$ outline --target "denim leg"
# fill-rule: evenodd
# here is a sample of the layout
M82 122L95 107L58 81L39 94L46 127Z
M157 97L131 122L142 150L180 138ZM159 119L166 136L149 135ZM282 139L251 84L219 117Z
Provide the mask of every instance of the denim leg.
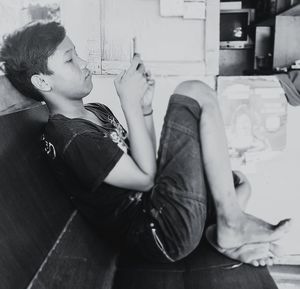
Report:
M199 243L205 226L207 211L207 187L204 172L200 140L200 126L201 110L199 104L194 100L186 96L176 94L171 96L161 135L160 144L158 155L158 169L154 188L153 188L150 201L151 205L150 212L152 216L156 220L160 230L158 230L164 246L168 254L174 261L184 257L194 250Z

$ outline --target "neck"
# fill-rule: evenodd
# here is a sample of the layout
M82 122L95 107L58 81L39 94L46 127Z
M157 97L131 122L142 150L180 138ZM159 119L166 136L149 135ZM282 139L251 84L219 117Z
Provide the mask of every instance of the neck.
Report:
M60 103L59 104L51 102L47 102L48 110L49 108L50 115L59 114L61 114L71 118L80 117L84 116L86 114L86 110L83 103L82 99L78 100L74 100L70 101L71 100L65 101L60 101Z

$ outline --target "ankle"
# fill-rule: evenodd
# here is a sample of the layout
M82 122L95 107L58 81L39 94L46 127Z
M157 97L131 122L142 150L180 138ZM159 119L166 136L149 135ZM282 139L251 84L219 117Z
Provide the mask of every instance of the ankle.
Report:
M218 212L217 215L217 222L219 225L234 229L234 228L239 227L239 224L242 219L243 212L238 208L239 209L233 209L228 212Z

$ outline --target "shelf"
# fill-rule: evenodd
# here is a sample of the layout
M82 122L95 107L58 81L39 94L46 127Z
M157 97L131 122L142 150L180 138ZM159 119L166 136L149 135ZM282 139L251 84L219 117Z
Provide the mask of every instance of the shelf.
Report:
M297 5L277 15L278 16L300 16L300 4L297 4Z

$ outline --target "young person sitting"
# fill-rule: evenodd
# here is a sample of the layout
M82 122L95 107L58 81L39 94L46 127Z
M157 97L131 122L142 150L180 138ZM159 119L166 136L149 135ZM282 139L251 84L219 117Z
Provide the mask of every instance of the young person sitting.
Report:
M87 67L87 62L78 56L74 45L60 24L53 22L37 22L26 26L6 37L0 51L0 59L3 63L6 76L15 87L26 96L45 101L50 114L43 138L46 151L53 169L81 214L105 236L126 241L126 245L134 247L146 258L159 262L172 262L183 258L195 249L203 234L207 218L210 213L209 198L213 199L216 215L216 242L224 254L231 258L255 265L272 264L276 255L276 246L272 243L284 235L290 227L290 219L283 220L275 226L244 212L243 207L249 193L249 182L241 172L234 172L235 186L228 156L226 138L222 119L214 91L201 81L186 81L178 85L170 99L162 131L157 159L152 103L155 83L147 72L139 55L135 55L128 69L115 78L115 85L126 120L128 129L128 134L107 106L100 104L84 104L83 100L92 90L92 76Z

